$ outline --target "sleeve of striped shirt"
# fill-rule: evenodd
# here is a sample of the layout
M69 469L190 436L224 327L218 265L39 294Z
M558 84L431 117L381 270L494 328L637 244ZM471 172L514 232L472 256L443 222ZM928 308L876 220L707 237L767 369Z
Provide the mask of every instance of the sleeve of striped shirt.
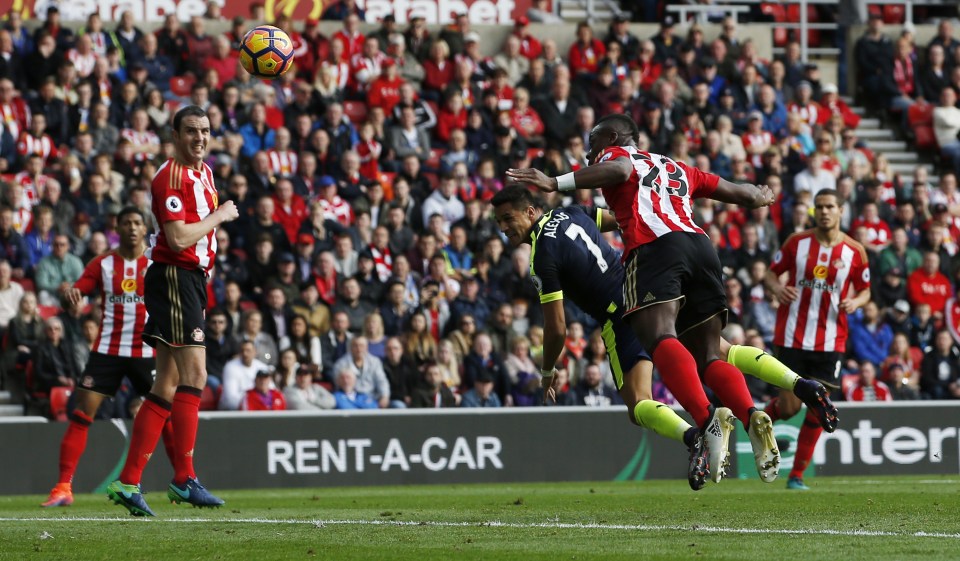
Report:
M158 221L160 225L173 221L182 221L186 219L186 214L183 196L184 192L181 188L180 183L182 179L179 165L171 161L166 168L156 175L152 184L152 195L155 201L153 207Z
M789 270L792 264L795 263L795 256L796 238L791 235L784 243L774 256L769 269L777 275L780 275Z
M93 260L85 267L81 276L74 284L74 288L78 289L83 295L89 295L101 287L101 268L102 256Z
M851 278L852 283L854 287L858 292L871 287L870 270L865 250L861 246L855 256Z
M689 193L691 198L704 198L709 197L715 192L719 182L719 176L710 173L706 173L697 168L689 166L682 162L677 162L677 165L685 171L688 181Z

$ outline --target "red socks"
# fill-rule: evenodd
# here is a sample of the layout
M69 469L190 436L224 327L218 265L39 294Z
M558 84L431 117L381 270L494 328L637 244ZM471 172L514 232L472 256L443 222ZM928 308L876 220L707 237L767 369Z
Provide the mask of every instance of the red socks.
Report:
M174 433L171 419L169 416L163 427L162 432L162 439L167 456L172 466L175 464L174 460L176 456L174 446Z
M709 417L709 401L703 391L700 379L698 375L696 361L686 348L673 336L659 341L652 354L653 363L659 372L664 383L684 409L691 414L697 427L701 427L706 423Z
M779 404L779 397L773 397L767 405L764 410L768 415L772 421L776 421L781 419L780 415Z
M81 410L77 409L71 413L67 430L62 440L60 449L59 476L58 483L71 483L77 467L79 460L85 449L87 441L88 430L93 420Z
M745 427L750 426L750 410L754 408L754 404L743 375L737 368L730 364L721 360L715 360L708 364L703 374L703 383L711 389L723 405L729 408Z
M815 416L808 412L801 427L797 441L797 447L793 461L793 466L789 475L790 478L803 478L803 473L810 464L816 445L823 430Z
M171 413L171 407L170 403L152 393L148 393L134 421L130 446L124 467L120 475L120 482L127 484L140 484L142 473L154 450L160 437L166 422Z
M174 431L173 435L174 449L173 463L175 471L174 482L180 486L189 478L196 478L193 465L193 457L199 418L198 416L202 390L189 386L182 385L177 388L171 411L171 419Z

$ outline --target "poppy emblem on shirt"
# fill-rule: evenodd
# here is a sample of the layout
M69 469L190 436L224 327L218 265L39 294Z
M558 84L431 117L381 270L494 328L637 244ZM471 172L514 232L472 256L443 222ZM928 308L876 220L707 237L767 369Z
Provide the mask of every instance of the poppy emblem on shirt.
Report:
M125 292L135 292L137 289L137 284L136 280L131 278L126 278L121 283L121 289Z
M179 197L175 196L170 196L165 200L165 205L166 209L170 212L177 213L181 211L183 207L183 204Z

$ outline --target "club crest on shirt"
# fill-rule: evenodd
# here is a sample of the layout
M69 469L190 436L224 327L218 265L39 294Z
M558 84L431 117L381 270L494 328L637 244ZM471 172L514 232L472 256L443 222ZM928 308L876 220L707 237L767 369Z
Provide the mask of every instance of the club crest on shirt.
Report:
M92 388L94 384L94 381L92 376L87 375L83 377L81 382L81 386L87 388Z
M833 267L838 270L843 269L846 265L846 263L841 259L836 259L832 264Z
M199 327L194 329L191 335L192 339L196 342L203 342L205 336L203 331Z

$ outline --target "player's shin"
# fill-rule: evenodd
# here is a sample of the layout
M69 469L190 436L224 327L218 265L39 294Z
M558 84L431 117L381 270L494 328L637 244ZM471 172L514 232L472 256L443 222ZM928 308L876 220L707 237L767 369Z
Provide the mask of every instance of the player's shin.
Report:
M133 432L128 453L124 467L119 478L122 483L135 485L140 483L142 473L160 438L164 425L171 413L171 404L162 398L157 396L152 393L148 393L134 421Z
M741 372L730 364L719 360L714 360L707 365L703 372L703 381L705 385L712 389L723 405L731 409L734 414L745 426L749 426L749 420L754 406L753 401Z
M809 412L804 420L799 433L797 441L797 447L794 457L793 466L789 475L790 478L798 478L802 479L803 473L809 465L817 443L823 431L823 429L815 416Z
M773 356L758 348L750 346L732 345L728 351L727 362L735 367L743 373L753 376L777 387L789 390L793 390L800 376Z
M171 411L171 418L174 435L174 467L175 471L174 482L179 485L185 483L188 478L196 478L193 463L193 457L198 425L198 415L202 392L199 388L181 385L177 389Z
M92 418L77 408L71 413L67 430L61 442L59 468L59 483L71 483L79 461L86 447L89 426L92 424Z
M652 400L642 400L632 409L632 416L638 426L651 430L664 437L685 443L684 435L692 427L681 418L673 409L666 405Z

